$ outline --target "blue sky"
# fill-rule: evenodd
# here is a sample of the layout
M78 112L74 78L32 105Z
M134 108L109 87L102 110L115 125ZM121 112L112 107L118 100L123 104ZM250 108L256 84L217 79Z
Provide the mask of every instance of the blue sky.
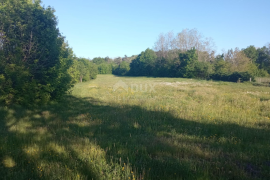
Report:
M123 57L125 54L129 56L138 54L148 48L152 48L159 34L172 31L176 34L186 28L191 29L195 28L206 37L212 37L217 47L217 52L237 47L241 49L251 45L261 47L270 41L270 0L167 0L84 0L42 0L45 6L51 6L55 8L59 23L58 25L61 32L66 37L76 56L89 58L109 56L113 58L119 56Z

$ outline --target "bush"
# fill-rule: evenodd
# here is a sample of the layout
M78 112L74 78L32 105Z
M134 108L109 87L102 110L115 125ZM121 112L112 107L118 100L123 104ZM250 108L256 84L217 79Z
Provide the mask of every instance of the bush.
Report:
M200 61L196 62L195 66L196 78L200 78L205 79L209 78L210 74L212 73L212 69L213 69L211 64L208 62L198 62Z
M98 74L112 74L112 65L111 64L103 63L101 64L99 64L98 67Z
M129 73L130 68L129 63L128 63L124 61L122 62L121 62L119 66L117 66L119 67L115 69L113 73L116 75L123 75L121 76L126 75L127 75L128 71Z
M69 58L63 53L63 47L64 39L61 35L57 27L57 19L54 14L54 10L50 7L46 8L42 7L40 1L16 0L8 1L6 0L1 2L0 11L0 38L1 42L0 47L0 84L1 100L7 103L11 103L14 102L22 104L45 103L52 99L59 99L71 86L71 79L67 72L67 70L71 65Z
M211 79L216 80L226 81L233 82L238 82L239 78L241 82L248 81L250 81L250 77L254 83L255 79L255 77L251 74L248 72L233 72L235 73L227 74L213 74L211 75Z
M84 81L88 81L96 78L98 73L98 69L97 65L90 61L90 60L83 58L77 58L79 59L73 61L75 62L74 64L75 66L73 68L73 77L77 77L76 78L76 82L80 81L80 82ZM75 75L76 73L76 76Z

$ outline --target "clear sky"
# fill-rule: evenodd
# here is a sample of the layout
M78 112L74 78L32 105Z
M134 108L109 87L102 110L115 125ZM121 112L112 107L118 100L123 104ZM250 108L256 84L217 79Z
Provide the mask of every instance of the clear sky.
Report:
M261 47L270 41L270 0L75 0L42 0L45 6L51 6L55 8L59 23L59 28L68 41L74 52L79 57L93 58L98 56L104 57L108 56L112 58L125 55L129 56L138 54L148 48L153 48L154 43L160 33L165 33L172 31L176 34L186 28L192 29L195 28L205 36L213 38L218 52L232 48L238 47L241 49L251 45Z

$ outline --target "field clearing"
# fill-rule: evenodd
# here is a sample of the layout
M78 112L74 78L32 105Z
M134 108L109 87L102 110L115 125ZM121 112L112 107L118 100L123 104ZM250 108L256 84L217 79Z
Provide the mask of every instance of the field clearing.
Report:
M145 179L234 179L270 179L270 87L254 86L249 83L238 83L220 82L178 78L121 77L110 75L99 75L96 80L76 84L69 96L59 103L52 103L48 105L29 109L18 106L0 107L0 169L1 179L46 179L50 180L63 179L134 179L138 180Z

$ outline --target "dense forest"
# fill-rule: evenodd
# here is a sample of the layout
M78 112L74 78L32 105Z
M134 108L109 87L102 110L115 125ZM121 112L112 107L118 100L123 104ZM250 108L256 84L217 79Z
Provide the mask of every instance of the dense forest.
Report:
M165 34L160 34L152 49L147 49L138 55L113 58L107 57L103 58L99 57L89 59L76 57L65 39L61 34L57 26L57 19L54 13L54 9L50 7L45 8L41 6L41 1L33 1L23 0L19 1L13 0L4 0L0 7L0 95L0 101L8 104L14 102L22 104L41 103L42 104L54 99L61 99L75 83L97 78L97 74L110 74L130 76L180 77L208 79L230 81L234 82L239 81L247 81L251 78L254 82L254 77L261 77L268 76L270 72L270 44L259 48L252 46L252 45L244 49L235 48L221 54L216 55L214 42L209 38L205 38L195 29L184 29L175 36L172 32Z

